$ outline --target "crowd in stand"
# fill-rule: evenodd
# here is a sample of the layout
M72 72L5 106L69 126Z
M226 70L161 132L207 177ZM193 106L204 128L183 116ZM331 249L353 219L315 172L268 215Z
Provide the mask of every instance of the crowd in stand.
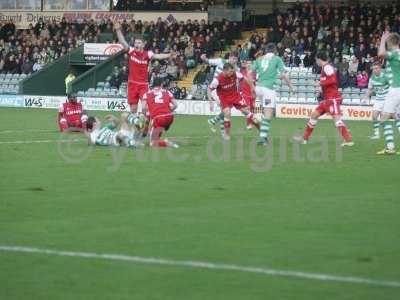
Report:
M238 47L241 59L255 58L265 45L270 42L276 43L279 53L283 58L286 65L290 67L296 67L300 66L311 67L318 73L314 60L316 52L323 49L327 51L338 71L341 87L365 87L368 82L368 77L371 73L371 65L377 58L377 54L380 38L384 30L389 30L395 32L400 32L400 2L394 2L390 4L376 6L369 3L349 6L342 4L336 7L325 5L313 5L309 3L298 3L292 8L283 13L276 13L275 18L265 35L254 33L248 44Z
M39 70L45 65L63 56L73 49L81 45L85 42L96 42L98 37L98 32L103 32L107 30L107 23L99 24L98 25L91 21L82 24L76 23L69 23L64 19L60 22L44 22L41 18L34 26L30 25L28 29L18 30L12 22L0 23L0 73L20 73L29 74Z
M167 0L118 0L113 7L114 10L125 11L148 10L153 10L186 11L200 10L204 11L207 10L208 3L213 1L208 1L202 0L204 1L193 2L185 0L176 1L170 2Z

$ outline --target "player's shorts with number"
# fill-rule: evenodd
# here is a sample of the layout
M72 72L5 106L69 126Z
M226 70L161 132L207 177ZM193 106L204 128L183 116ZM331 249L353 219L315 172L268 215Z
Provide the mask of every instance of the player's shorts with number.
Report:
M316 110L321 115L325 114L329 114L333 116L339 116L342 114L341 107L342 99L328 99L321 101L317 107Z
M385 99L383 108L383 112L392 114L397 112L400 106L400 88L396 88L390 87Z
M277 95L275 91L266 87L256 86L255 90L257 98L260 99L262 107L267 108L275 108Z
M224 98L220 97L220 104L222 109L235 107L235 108L239 110L247 106L243 98L238 94L237 95L231 98Z
M381 111L383 111L384 103L386 101L382 100L375 100L374 104L373 105L373 111L383 112Z
M128 104L132 105L138 104L139 101L148 90L148 84L146 83L140 83L132 82L128 82Z
M155 128L163 128L166 130L168 130L171 125L172 125L174 118L172 114L168 114L170 115L162 115L154 117L153 122L152 120L153 124L152 127Z

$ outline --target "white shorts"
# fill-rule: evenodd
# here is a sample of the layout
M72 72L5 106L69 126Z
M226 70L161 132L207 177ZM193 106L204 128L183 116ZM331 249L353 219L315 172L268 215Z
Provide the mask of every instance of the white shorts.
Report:
M218 106L220 105L220 101L219 97L217 93L217 90L215 89L211 91L211 96L212 98Z
M373 111L375 111L382 112L383 110L384 105L385 101L383 100L375 100L374 104L373 105Z
M383 108L383 112L389 114L393 114L397 112L400 106L400 88L396 87L397 88L390 87L385 99Z
M276 92L273 90L265 87L257 86L256 86L255 90L257 99L259 99L262 106L262 107L267 108L275 108L276 102L276 97L277 99Z

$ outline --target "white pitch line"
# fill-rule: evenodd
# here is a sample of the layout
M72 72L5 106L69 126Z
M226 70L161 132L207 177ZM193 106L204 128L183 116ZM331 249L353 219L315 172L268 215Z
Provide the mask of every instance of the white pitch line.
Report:
M58 142L62 143L71 142L76 142L83 141L83 139L72 139L68 140L34 140L16 141L0 141L0 144L26 144L43 143L47 143Z
M55 129L51 130L41 129L21 129L19 130L6 130L0 131L0 134L18 133L33 132L50 132L55 133L59 132L59 131Z
M349 276L343 276L318 273L312 273L297 271L273 269L269 268L245 266L230 264L217 263L197 261L173 260L160 258L133 256L117 254L108 254L88 252L61 251L57 250L31 247L0 245L0 251L7 252L29 253L49 255L53 256L72 257L117 261L121 261L153 265L175 266L189 268L215 270L241 272L268 275L274 277L283 277L304 279L331 282L347 283L396 288L400 288L400 282L396 281L378 280L366 278Z

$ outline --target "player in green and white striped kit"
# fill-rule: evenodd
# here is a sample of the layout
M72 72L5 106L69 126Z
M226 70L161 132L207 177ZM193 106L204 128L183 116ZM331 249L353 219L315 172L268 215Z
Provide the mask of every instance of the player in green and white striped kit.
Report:
M214 77L215 79L223 70L223 68L226 63L229 63L234 66L237 72L240 72L240 68L237 65L238 61L238 57L235 53L231 52L229 55L228 59L219 58L213 59L208 59L204 53L201 58L204 62L212 66L215 66ZM224 135L224 115L222 111L219 114L207 120L210 127L211 131L216 132L215 126L219 124L220 126L221 134ZM213 90L211 94L213 101L219 105L219 98L217 94L216 90ZM214 107L214 103L211 101L210 105L213 111Z
M86 135L88 138L88 143L93 145L108 146L113 146L136 147L137 145L134 138L134 132L135 130L133 126L129 125L128 120L130 114L126 113L122 113L120 119L117 118L111 115L106 116L107 123L103 126L101 122L97 117L89 117L87 121L87 128Z
M385 99L383 109L381 121L383 125L385 141L386 147L381 151L376 153L380 155L385 154L396 154L394 140L392 123L390 119L395 117L396 113L400 107L400 34L385 32L382 36L379 49L378 56L387 58L387 66L386 70L389 78L390 87Z
M259 100L263 108L263 117L260 126L260 138L258 143L266 146L268 144L268 140L271 122L276 103L276 92L274 89L274 85L278 78L284 80L288 85L291 91L295 92L286 70L282 59L276 54L276 45L270 42L266 47L266 54L262 56L252 63L251 69L256 72L258 78L255 90L257 99Z
M372 75L369 81L368 90L365 96L366 100L370 98L374 93L376 96L375 101L373 107L372 124L373 123L374 134L369 138L374 139L380 139L380 122L379 118L381 117L385 99L389 89L389 80L381 66L378 62L373 64L372 69Z

